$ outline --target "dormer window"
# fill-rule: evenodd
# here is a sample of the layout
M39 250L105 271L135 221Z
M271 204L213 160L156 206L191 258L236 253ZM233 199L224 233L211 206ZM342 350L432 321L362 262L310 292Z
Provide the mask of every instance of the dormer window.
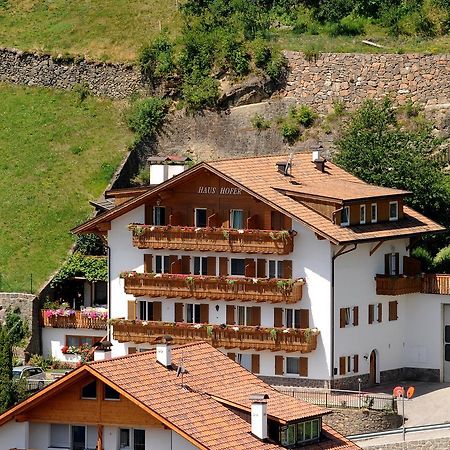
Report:
M311 420L280 427L280 444L288 448L313 441L317 441L319 439L321 430L321 421L319 418Z
M398 220L398 202L396 201L392 202L389 202L389 220L392 221Z
M350 223L350 207L348 206L344 206L341 212L341 226L348 226Z
M364 205L360 205L360 224L365 224L366 222L366 206Z
M244 229L244 214L243 210L233 209L231 210L230 211L230 228L235 229Z
M377 221L377 203L372 203L371 206L371 223L376 223Z

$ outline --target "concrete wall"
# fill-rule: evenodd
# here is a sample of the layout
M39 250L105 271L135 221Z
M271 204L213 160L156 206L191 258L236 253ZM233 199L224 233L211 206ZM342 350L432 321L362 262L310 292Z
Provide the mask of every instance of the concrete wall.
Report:
M439 450L445 450L450 449L450 439L447 437L445 438L427 439L393 443L377 445L373 446L363 446L367 450Z
M29 448L29 422L20 422L10 421L0 427L0 448L3 450L18 448L26 449Z

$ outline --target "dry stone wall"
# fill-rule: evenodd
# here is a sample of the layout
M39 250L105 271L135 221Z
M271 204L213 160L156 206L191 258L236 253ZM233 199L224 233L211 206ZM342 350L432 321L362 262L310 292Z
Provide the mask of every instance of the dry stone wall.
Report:
M392 94L397 102L404 103L408 98L428 106L440 104L450 104L450 54L435 55L415 54L334 54L326 53L318 55L317 60L307 61L302 53L294 52L285 52L289 62L289 72L286 85L280 94L284 96L291 96L302 102L312 105L319 111L325 111L331 107L334 99L340 99L350 106L356 106L367 98L380 98L388 93Z
M51 55L26 52L15 49L0 48L0 81L22 85L47 87L71 90L75 84L87 84L93 94L118 99L126 98L136 92L145 91L145 86L138 70L133 65L127 64L95 62L64 57L52 57Z
M450 438L446 437L445 438L427 439L412 441L401 442L393 443L371 446L364 446L364 450L446 450L450 449Z

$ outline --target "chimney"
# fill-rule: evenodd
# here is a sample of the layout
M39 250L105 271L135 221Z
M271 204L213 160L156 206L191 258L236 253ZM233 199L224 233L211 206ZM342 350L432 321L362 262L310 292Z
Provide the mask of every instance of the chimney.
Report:
M111 349L112 343L108 341L103 341L98 344L94 351L94 361L102 361L111 359Z
M172 336L164 336L161 341L161 342L156 345L156 355L157 361L162 365L167 368L172 368L171 347Z
M192 162L192 159L188 157L182 157L173 155L175 156L159 157L151 157L147 159L149 165L150 175L150 184L155 185L159 184L181 173L189 168Z
M251 407L251 430L252 434L262 440L267 439L267 402L266 400L270 397L266 394L253 394L249 397L252 402Z

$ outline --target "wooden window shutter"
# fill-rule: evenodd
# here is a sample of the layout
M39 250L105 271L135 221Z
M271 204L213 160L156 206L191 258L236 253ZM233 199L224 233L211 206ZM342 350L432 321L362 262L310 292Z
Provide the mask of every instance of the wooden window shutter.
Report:
M154 302L153 303L153 320L156 321L161 321L162 319L162 302L158 301Z
M174 274L178 274L181 273L181 262L176 255L170 255L169 258L170 273Z
M229 325L234 325L235 323L235 306L231 305L226 305L226 324Z
M374 322L374 306L373 304L369 304L368 307L368 323L371 324Z
M254 259L245 259L245 276L248 277L256 277L256 267Z
M398 306L398 302L396 301L390 301L389 304L389 321L394 321L398 319L398 314L397 310Z
M190 264L190 256L186 255L185 255L181 257L181 270L183 274L189 274L191 273Z
M340 308L340 328L345 328L346 324L346 308Z
M183 322L184 318L183 309L184 304L182 303L175 303L175 322Z
M224 257L220 257L219 260L219 276L228 276L228 258Z
M136 320L136 301L134 300L129 300L128 303L128 320Z
M145 219L145 224L150 225L154 224L153 223L153 206L151 205L145 204L145 209L144 216L145 214L144 221Z
M266 276L266 269L267 261L264 259L257 259L257 271L256 276L259 278L265 278Z
M227 357L233 360L234 362L236 358L236 354L232 352L228 352L227 355Z
M261 324L261 307L252 307L251 317L252 325L253 326L260 326Z
M153 272L152 263L153 255L151 254L144 254L144 273L151 273Z
M354 373L358 373L359 371L359 357L358 355L354 355L353 358L353 371Z
M309 310L307 309L300 309L300 328L302 329L309 328Z
M378 315L377 320L378 322L382 322L382 303L379 303L377 306L377 317Z
M399 275L400 271L398 270L400 269L399 266L399 253L395 253L395 275Z
M207 257L207 275L211 276L215 276L216 274L216 257L212 257Z
M358 318L359 313L359 309L358 306L354 306L356 307L353 307L353 324L354 326L358 326L359 322L359 316Z
M292 260L284 260L282 266L283 264L283 271L282 278L289 279L293 278L292 277Z
M308 375L308 358L306 357L299 357L299 372L298 372L300 376L307 377Z
M251 359L251 372L257 374L261 373L260 372L260 355L258 354L252 354Z
M389 275L390 273L390 254L385 254L385 275Z
M200 304L200 322L203 323L209 323L209 304Z
M274 327L282 327L283 325L283 309L281 308L274 308Z
M346 357L340 357L339 360L339 374L341 375L345 375L346 373Z
M137 348L135 347L128 347L128 354L133 354L137 352Z
M275 375L283 375L284 373L284 357L282 356L277 356L279 355L275 356Z

